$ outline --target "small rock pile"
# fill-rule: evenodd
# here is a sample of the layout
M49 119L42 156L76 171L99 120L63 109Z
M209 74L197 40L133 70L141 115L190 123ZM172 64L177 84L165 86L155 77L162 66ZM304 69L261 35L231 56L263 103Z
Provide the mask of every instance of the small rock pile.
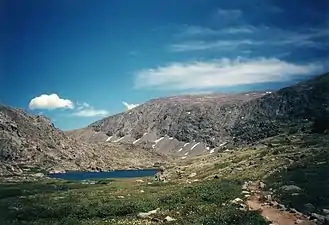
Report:
M153 221L160 222L169 222L176 221L176 219L172 217L168 216L167 216L163 219L158 219L160 218L154 216L157 214L161 214L160 209L161 208L159 208L146 212L142 212L138 213L137 217L143 219L149 219Z

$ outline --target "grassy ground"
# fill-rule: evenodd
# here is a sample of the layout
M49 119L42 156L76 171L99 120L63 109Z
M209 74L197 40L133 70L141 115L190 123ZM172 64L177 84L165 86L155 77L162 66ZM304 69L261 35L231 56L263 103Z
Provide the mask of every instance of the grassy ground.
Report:
M0 218L4 218L1 224L24 224L28 225L49 224L162 224L247 225L259 225L268 224L258 213L241 211L229 203L233 198L241 197L241 184L247 180L264 180L269 188L276 189L275 198L289 207L293 207L302 211L304 203L312 203L317 210L329 207L329 140L328 136L312 135L297 135L287 137L283 135L265 140L261 143L244 149L237 149L233 152L204 157L198 157L189 161L182 161L175 167L169 170L170 181L166 183L158 183L149 178L142 178L144 182L136 182L137 179L102 180L94 184L82 184L78 182L68 182L56 180L46 180L38 182L9 184L0 184ZM298 196L282 192L281 186L293 183L302 189ZM141 219L137 217L138 213L156 209L160 208L159 212L150 219ZM161 221L167 216L177 219L176 221L165 223ZM176 173L177 168L184 174L180 179ZM192 173L197 173L192 179L187 176Z
M220 178L240 181L253 180L263 180L267 185L268 189L272 188L275 192L273 197L288 208L293 208L305 213L307 209L304 204L311 203L315 208L314 212L322 214L322 209L329 209L329 135L307 134L296 134L292 135L282 135L267 139L253 146L230 153L223 153L203 161L203 157L196 159L194 163L184 169L191 173L197 171L200 179L212 178L215 174ZM301 191L297 193L287 192L281 188L285 185L295 185L301 188Z
M30 183L11 185L0 185L1 196L0 203L0 216L5 220L4 224L119 224L158 224L168 215L178 220L170 223L172 224L219 224L255 225L267 224L257 213L240 211L235 206L229 205L229 201L241 195L241 183L215 179L199 183L188 184L172 183L138 183L134 180L119 180L106 183L90 185L83 185L76 183L55 181L39 183ZM160 207L160 212L154 216L154 222L137 218L138 213L156 209ZM61 187L60 191L53 187Z
M288 168L279 172L275 173L268 177L266 181L269 185L269 187L277 190L276 195L282 203L289 207L295 208L300 211L305 212L308 210L304 205L310 203L314 206L316 212L320 213L323 208L329 209L329 136L318 136L314 135L311 137L305 137L295 142L294 147L299 150L292 153L295 154L290 158L294 161ZM301 188L301 191L296 192L296 191L289 192L281 190L283 185L295 185Z

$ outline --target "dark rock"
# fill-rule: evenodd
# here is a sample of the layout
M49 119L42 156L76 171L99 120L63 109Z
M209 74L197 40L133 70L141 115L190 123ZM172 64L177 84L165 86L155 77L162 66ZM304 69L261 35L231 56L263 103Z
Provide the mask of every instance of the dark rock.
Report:
M302 190L301 188L295 185L285 185L281 187L282 191L289 192L298 192Z
M323 214L325 215L329 215L329 209L322 209Z
M310 203L306 203L308 204L304 204L304 206L305 212L310 213L314 212L315 211L315 207Z
M289 212L294 213L298 213L298 211L296 209L292 208L291 209L290 207Z
M325 216L315 213L312 213L311 216L310 220L311 218L311 220L315 219L321 222L325 222L326 218Z

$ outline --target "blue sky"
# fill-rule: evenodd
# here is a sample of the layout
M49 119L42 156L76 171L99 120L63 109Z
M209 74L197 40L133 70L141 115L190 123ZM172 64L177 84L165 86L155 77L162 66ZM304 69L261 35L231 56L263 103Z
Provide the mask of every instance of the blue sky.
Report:
M51 118L56 126L65 130L79 128L103 117L127 110L152 98L169 95L275 89L291 84L328 70L329 54L329 8L327 0L272 0L232 0L228 1L208 0L168 0L164 1L144 0L138 1L100 0L96 1L86 0L2 0L1 38L0 102L24 109L30 112L43 114Z

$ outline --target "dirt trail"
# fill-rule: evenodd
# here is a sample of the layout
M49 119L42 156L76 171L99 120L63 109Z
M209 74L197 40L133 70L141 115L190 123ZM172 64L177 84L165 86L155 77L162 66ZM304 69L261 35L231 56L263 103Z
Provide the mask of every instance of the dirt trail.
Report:
M300 213L296 212L290 212L281 210L276 207L277 203L273 201L271 202L265 199L262 191L260 187L259 183L253 183L247 187L249 192L250 190L251 195L246 202L250 210L259 211L264 218L272 222L272 225L297 225L295 224L304 225L316 225L316 223L308 220L305 216Z

